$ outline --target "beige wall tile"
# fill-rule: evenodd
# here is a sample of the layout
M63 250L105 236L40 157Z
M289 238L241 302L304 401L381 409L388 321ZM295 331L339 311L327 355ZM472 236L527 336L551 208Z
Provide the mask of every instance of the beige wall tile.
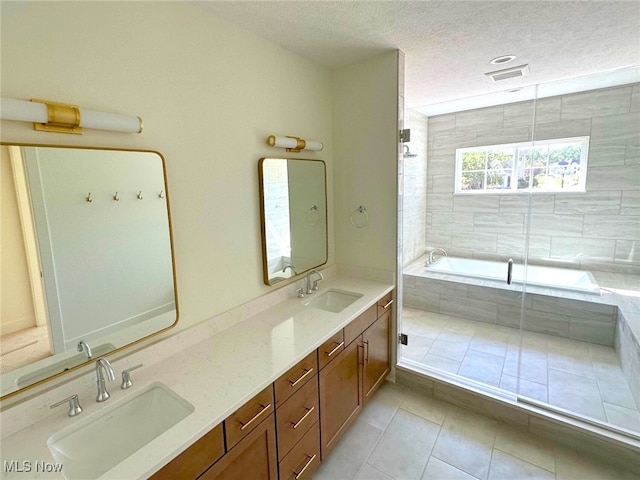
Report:
M561 120L568 120L589 118L628 113L630 108L632 87L627 86L623 87L609 88L594 91L590 91L562 96L561 116Z
M619 189L615 191L587 191L585 194L557 195L553 214L597 214L618 215L620 211L622 193Z
M640 112L631 112L622 114L592 118L591 137L593 141L611 141L621 139L630 139L637 138L640 130Z

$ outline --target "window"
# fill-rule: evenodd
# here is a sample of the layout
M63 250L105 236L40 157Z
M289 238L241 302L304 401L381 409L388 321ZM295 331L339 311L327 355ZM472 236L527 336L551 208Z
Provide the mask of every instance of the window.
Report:
M556 192L584 192L586 183L588 142L589 136L520 143L464 148L456 149L455 193L473 194L481 193Z

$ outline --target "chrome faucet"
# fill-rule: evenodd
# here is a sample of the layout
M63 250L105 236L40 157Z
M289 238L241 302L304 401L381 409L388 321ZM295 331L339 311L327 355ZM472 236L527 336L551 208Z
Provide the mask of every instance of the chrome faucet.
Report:
M84 341L80 341L77 346L77 351L80 352L84 353L84 355L89 359L93 358L92 357L92 352L90 347L89 344Z
M103 369L106 373L108 381L115 381L115 374L113 369L109 361L104 358L100 358L96 361L96 365L97 385L98 393L96 399L97 402L104 402L111 396L106 389L105 379L103 373Z
M431 249L426 265L427 267L432 265L435 262L434 255L435 254L439 252L443 254L445 256L447 256L447 252L442 248L436 248L432 250Z
M291 269L291 271L293 275L297 275L297 272L293 266L293 265L288 264L290 265L286 265L282 270L283 273L285 273L287 269Z
M323 274L319 271L315 269L311 269L307 274L305 278L305 290L306 294L311 294L318 289L318 283L320 280L324 280ZM315 273L320 277L311 283L311 275Z

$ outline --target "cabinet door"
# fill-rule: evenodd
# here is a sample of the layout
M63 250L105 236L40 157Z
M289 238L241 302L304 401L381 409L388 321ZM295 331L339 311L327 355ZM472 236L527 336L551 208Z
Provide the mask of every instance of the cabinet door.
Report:
M362 408L361 354L362 340L360 336L347 347L319 373L321 439L322 459L326 458L329 453L360 412Z
M363 352L364 356L363 379L363 392L365 405L385 379L390 370L390 324L391 312L388 311L363 333Z
M213 429L181 454L176 457L160 470L150 477L153 480L195 479L221 457L225 452L222 423Z
M203 474L199 479L206 480L244 480L248 479L255 480L277 480L277 461L274 418L272 413L260 424L229 451L216 463Z

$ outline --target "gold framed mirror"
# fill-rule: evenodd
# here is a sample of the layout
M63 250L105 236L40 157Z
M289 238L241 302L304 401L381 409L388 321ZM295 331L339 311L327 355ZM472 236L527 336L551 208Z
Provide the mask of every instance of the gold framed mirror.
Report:
M175 326L179 318L165 160L159 152L151 151L2 143L1 147L2 215L1 297L0 338L2 349L0 358L2 399L60 376Z
M326 263L328 259L327 206L326 181L326 163L321 160L273 158L261 158L258 163L260 196L263 264L263 280L268 285L274 285Z

